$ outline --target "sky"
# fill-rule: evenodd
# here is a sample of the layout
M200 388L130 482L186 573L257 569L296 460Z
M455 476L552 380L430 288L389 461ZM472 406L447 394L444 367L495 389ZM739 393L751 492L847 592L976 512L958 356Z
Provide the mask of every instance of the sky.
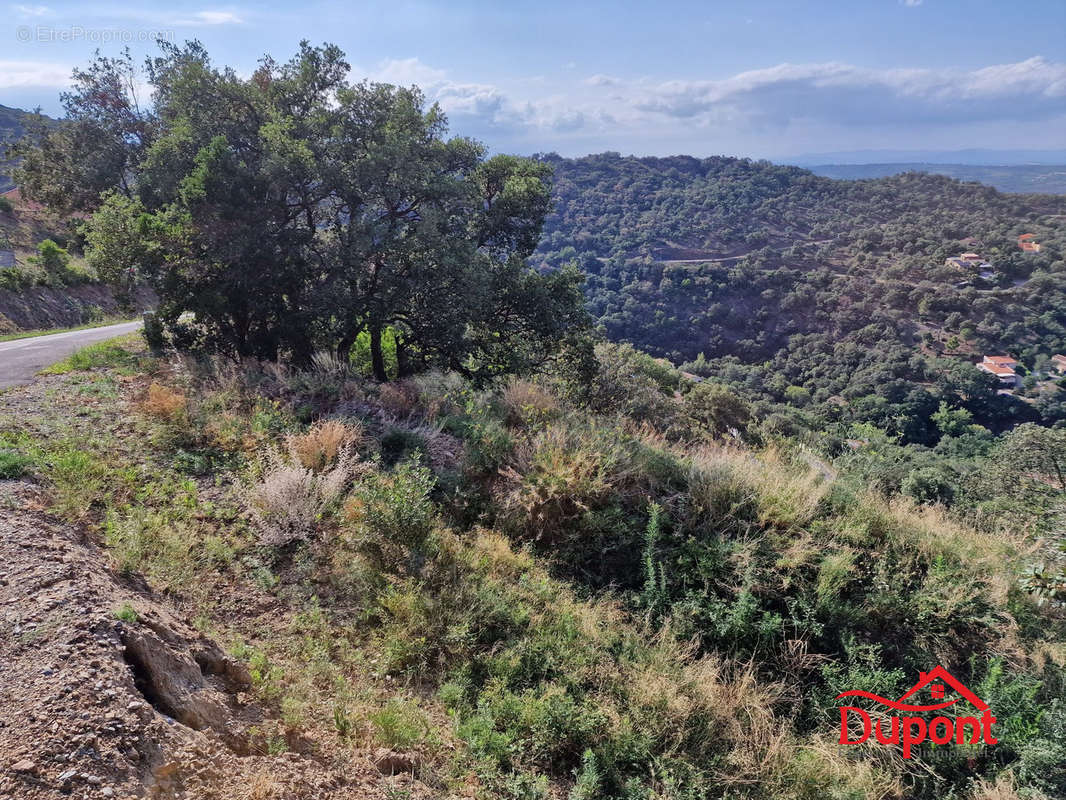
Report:
M738 155L786 161L804 154L855 150L1066 149L1066 0L778 0L634 3L591 0L393 2L314 0L215 5L210 2L130 2L0 1L0 104L61 114L60 95L74 66L87 63L95 49L111 55L128 46L138 61L155 51L154 38L203 41L214 61L248 75L263 54L288 60L301 40L340 45L352 67L352 78L418 86L447 112L453 133L479 138L494 152L555 152L569 156L609 150L640 155Z

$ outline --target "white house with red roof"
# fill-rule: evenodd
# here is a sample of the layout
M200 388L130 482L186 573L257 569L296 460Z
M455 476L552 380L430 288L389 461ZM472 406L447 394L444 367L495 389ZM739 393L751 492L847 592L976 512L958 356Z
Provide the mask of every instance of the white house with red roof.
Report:
M979 369L995 376L1003 387L1017 387L1020 383L1020 379L1015 369L1018 365L1017 361L1008 356L986 356L975 366Z

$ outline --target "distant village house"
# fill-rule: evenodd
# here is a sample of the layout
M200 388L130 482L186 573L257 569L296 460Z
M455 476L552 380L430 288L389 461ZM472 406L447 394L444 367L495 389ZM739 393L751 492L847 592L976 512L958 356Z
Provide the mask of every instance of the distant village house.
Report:
M1007 356L990 356L986 355L981 362L976 365L979 369L997 377L1001 386L1006 387L1017 387L1020 383L1020 379L1015 370L1018 365L1017 361Z
M950 257L945 260L945 266L954 268L960 270L982 270L987 271L992 270L992 265L986 262L978 253L970 252L965 252L958 256Z
M1035 236L1031 232L1018 236L1018 244L1021 250L1025 252L1040 252L1041 248L1040 244L1034 241Z
M1066 373L1066 355L1058 354L1052 356L1050 360L1052 368L1061 373Z

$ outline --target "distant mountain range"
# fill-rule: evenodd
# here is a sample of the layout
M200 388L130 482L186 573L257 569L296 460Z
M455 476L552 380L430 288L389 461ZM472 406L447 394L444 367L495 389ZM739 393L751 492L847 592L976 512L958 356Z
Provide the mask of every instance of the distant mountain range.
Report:
M1057 165L1066 165L1066 149L1035 150L964 149L951 151L941 150L860 150L805 154L789 158L775 159L786 163L807 167L822 165L923 164L986 166Z
M1066 154L1058 165L1019 164L994 166L960 163L948 164L924 162L884 163L828 163L805 166L817 175L839 179L874 179L909 172L923 172L948 176L966 182L974 181L994 187L1004 192L1029 193L1066 194Z

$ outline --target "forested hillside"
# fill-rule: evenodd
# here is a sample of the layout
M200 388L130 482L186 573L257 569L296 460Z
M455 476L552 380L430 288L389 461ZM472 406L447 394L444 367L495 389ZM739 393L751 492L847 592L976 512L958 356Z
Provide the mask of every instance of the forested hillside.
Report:
M1062 197L1016 197L926 174L848 184L792 168L732 159L513 158L449 134L443 114L416 89L354 81L340 48L305 43L287 63L264 58L253 76L214 64L201 44L161 45L149 67L153 105L136 103L131 57L97 59L75 77L62 124L29 132L18 150L20 192L59 213L81 213L86 264L112 286L152 286L160 300L140 339L97 344L47 368L36 383L0 394L0 478L12 487L0 527L9 630L0 658L15 678L0 736L0 795L58 798L115 786L112 796L279 798L573 800L1050 800L1066 793L1065 431L1046 426L1064 413L1041 359L1064 344ZM929 685L930 707L889 702L922 694L938 667L952 671L951 691L994 718L996 741L938 736L936 719L896 722L896 738L854 743L839 700L861 694L868 709L941 710L960 699ZM1032 373L1012 395L971 365L977 351L995 346L1018 356ZM605 332L687 364L685 370L598 334L584 309L581 287ZM964 250L980 252L992 264L941 265ZM40 597L48 604L25 616L8 598ZM38 256L63 263L55 241Z
M26 113L25 111L0 104L0 192L6 191L13 187L14 183L9 173L9 164L3 160L5 146L18 140L24 133L23 119Z
M876 180L834 181L798 168L727 158L624 158L610 153L572 160L543 156L555 169L556 211L548 220L536 257L543 267L557 267L574 259L587 274L586 293L591 311L611 339L628 341L700 374L726 380L752 397L818 430L833 422L871 422L910 441L933 443L938 435L927 420L942 400L968 409L979 422L996 429L1024 420L1051 422L1066 417L1061 394L1053 384L1028 381L1014 397L998 395L996 382L972 366L984 353L1010 353L1032 371L1041 369L1050 355L1066 351L1066 296L1062 283L1066 198L1047 195L1013 195L940 176L914 173ZM945 267L945 259L974 250L991 268ZM1022 252L1017 237L1028 232L1041 244L1040 252Z

